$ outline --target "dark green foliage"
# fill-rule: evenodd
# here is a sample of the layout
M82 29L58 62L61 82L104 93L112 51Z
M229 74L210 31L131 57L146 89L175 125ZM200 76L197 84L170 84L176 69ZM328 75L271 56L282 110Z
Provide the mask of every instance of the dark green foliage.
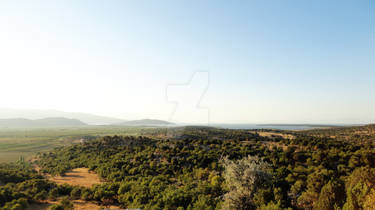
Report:
M22 161L20 161L14 164L1 164L0 167L1 174L0 177L1 183L4 183L4 185L0 185L0 209L8 210L19 209L25 209L30 202L36 202L43 199L47 196L47 192L57 186L53 184L49 183L45 180L33 170L30 165Z
M70 197L73 199L80 199L83 191L83 189L79 187L75 187L71 190Z
M0 164L0 183L17 183L32 179L41 178L43 178L34 171L33 171L31 167L26 163L22 161L20 161L16 164L6 164L4 163Z
M374 199L369 197L371 190L373 190L375 186L375 169L373 168L363 167L364 168L359 168L354 171L350 176L347 183L345 184L347 185L346 189L347 201L345 204L343 209L347 210L352 209L363 209L364 204L370 199Z
M64 197L64 199L63 197L59 204L55 204L50 207L50 210L72 210L74 209L73 204L69 199L68 197Z
M345 201L345 188L344 183L340 180L332 180L322 187L317 204L316 203L315 209L321 209L332 210L337 209L340 207L342 207Z

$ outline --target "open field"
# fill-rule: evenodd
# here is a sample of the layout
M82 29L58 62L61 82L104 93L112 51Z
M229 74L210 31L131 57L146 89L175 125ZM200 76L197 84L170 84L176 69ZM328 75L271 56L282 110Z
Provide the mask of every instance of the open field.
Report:
M27 159L39 152L45 152L57 147L79 142L82 138L99 136L110 135L137 135L149 128L131 127L99 126L86 126L88 127L70 128L55 128L15 129L0 129L0 162L9 162L18 160L21 155Z
M293 139L296 137L290 134L287 134L278 132L266 131L254 131L251 133L256 133L261 136L263 137L267 137L271 138L276 137L280 137L286 139Z
M57 176L53 177L49 175L48 174L47 179L54 182L58 184L68 184L74 186L80 186L89 188L93 186L94 184L98 184L102 183L99 178L99 177L96 173L92 172L90 172L88 168L76 168L71 171L67 172L64 176Z
M44 176L49 180L58 184L68 184L72 186L80 186L90 188L95 184L99 184L104 183L100 181L100 180L98 175L94 172L90 172L88 168L77 168L68 172L63 176L57 176L53 177L49 175ZM120 207L112 205L110 206L101 206L93 201L76 200L72 200L73 205L75 210L87 210L104 209L102 208L109 209L120 209ZM50 208L54 204L60 203L58 201L48 200L44 200L37 204L33 204L29 206L26 210L46 210Z

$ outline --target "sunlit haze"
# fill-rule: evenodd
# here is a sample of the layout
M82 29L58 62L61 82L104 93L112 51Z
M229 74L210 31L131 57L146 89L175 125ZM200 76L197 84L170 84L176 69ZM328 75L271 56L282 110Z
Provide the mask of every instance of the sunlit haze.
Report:
M124 119L138 119L149 118L182 122L191 122L234 123L371 123L375 122L375 21L375 1L369 1L202 1L144 1L14 1L0 1L0 107L23 109L49 109L73 112L82 112Z

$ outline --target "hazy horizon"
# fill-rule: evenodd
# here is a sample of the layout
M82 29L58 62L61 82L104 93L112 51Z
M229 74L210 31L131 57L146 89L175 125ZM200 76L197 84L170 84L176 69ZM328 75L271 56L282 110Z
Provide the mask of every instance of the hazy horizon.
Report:
M77 119L89 125L98 125L115 124L121 122L134 121L141 120L154 119L152 118L143 118L127 119L101 115L93 113L81 112L68 112L61 110L55 110L51 109L47 110L39 109L17 109L0 107L0 120L13 119L19 119L38 120L48 118L58 118ZM287 123L267 122L207 122L191 122L173 121L169 121L178 125L210 125L215 126L222 125L228 125L231 129L230 125L262 125L266 126L281 125L289 125L293 127L295 125L339 125L337 126L373 124L372 122L368 123L328 123L322 122L318 123L304 122L299 122L295 123L291 122ZM83 118L89 118L89 121L81 120L83 114ZM107 123L105 119L102 123L97 123L106 118L108 122Z
M1 108L52 110L86 113L129 120L149 118L188 123L247 123L251 124L270 123L351 124L375 123L375 98L371 97L375 90L375 3L371 1L315 1L311 2L289 1L275 1L227 2L205 1L182 2L168 1L163 3L140 1L37 1L0 1L0 80Z

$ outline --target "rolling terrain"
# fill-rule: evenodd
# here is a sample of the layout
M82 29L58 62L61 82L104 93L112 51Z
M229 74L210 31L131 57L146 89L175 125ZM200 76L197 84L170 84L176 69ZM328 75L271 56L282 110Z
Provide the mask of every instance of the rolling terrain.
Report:
M7 148L16 151L24 146L24 151L40 152L30 162L20 158L17 162L0 164L0 192L12 192L6 196L0 193L0 207L7 209L16 206L24 208L54 207L95 208L102 206L117 208L168 209L331 209L338 207L344 209L368 209L375 204L375 140L374 125L352 127L316 129L299 131L291 131L268 129L245 130L241 129L224 129L201 126L158 128L104 126L75 128L32 129L26 130L11 129L0 134L0 139L5 137L24 138L24 140ZM255 184L247 180L254 180Z

